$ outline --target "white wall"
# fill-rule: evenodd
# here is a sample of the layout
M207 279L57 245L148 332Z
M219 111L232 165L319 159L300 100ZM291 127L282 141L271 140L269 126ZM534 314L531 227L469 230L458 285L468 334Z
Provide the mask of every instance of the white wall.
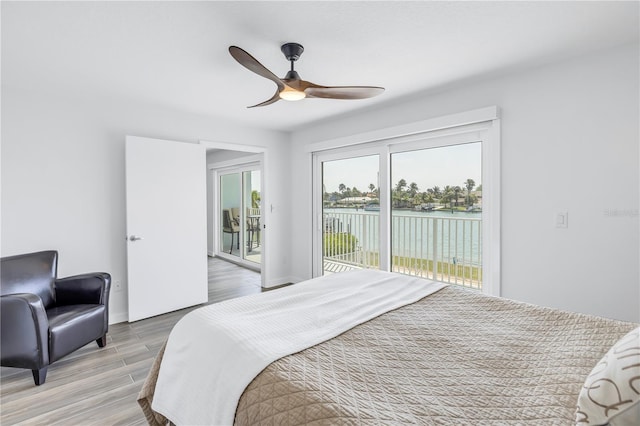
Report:
M111 322L126 320L127 304L126 277L124 143L126 134L196 143L203 140L266 146L270 160L265 166L265 182L274 206L288 204L288 192L282 188L288 177L282 154L288 145L288 136L282 133L242 127L208 117L186 115L153 107L123 103L114 104L105 99L71 99L16 91L3 86L2 99L2 133L1 256L45 249L56 249L60 251L59 276L65 276L92 271L106 271L123 283L123 292L112 292L110 310ZM272 244L266 269L275 282L280 277L288 278L288 247ZM276 209L267 219L274 233L283 232L280 228L290 220L288 209Z
M493 105L499 106L502 113L502 296L551 307L640 322L639 229L639 45L633 44L551 65L420 95L411 100L356 115L346 116L300 130L292 135L292 194L298 194L291 203L296 212L292 235L292 275L300 280L311 275L311 201L308 189L311 184L311 161L304 148L311 143ZM569 228L560 230L555 227L554 214L558 208L569 212Z
M265 192L270 204L265 221L267 225L265 265L271 278L267 285L311 277L311 164L305 144L497 104L502 110L502 287L504 296L548 306L640 322L639 259L639 157L638 44L498 78L459 86L454 89L422 94L409 101L391 103L387 108L339 118L300 130L291 135L241 127L223 120L187 115L148 106L107 102L99 99L73 99L21 92L2 87L2 153L1 256L55 247L61 252L60 276L96 270L107 271L126 285L126 262L124 194L124 138L126 134L193 142L203 140L265 146ZM111 320L123 320L127 309L126 291L111 293ZM569 229L554 228L554 210L565 209L569 212Z

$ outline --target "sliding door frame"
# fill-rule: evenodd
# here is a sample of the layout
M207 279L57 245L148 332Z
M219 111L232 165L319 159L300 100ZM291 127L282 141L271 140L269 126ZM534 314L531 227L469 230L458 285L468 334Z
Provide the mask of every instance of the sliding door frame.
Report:
M500 224L501 210L500 195L500 122L497 112L497 106L425 121L393 129L386 129L378 132L356 135L350 138L330 141L312 146L312 207L313 211L312 264L312 272L314 277L323 275L322 200L322 162L376 154L379 154L380 222L380 270L391 271L391 215L390 190L391 154L395 153L475 142L482 142L482 175L483 197L482 234L483 292L499 296L501 292L501 247ZM334 148L337 142L347 146L351 141L350 147ZM411 134L403 133L411 130Z
M213 239L214 255L257 271L261 271L264 260L264 253L261 254L261 263L259 264L245 259L243 254L246 247L245 216L246 207L244 193L244 172L259 171L261 184L261 194L264 194L264 183L262 165L261 161L252 161L245 163L232 165L224 167L212 168L212 174L214 193L213 201L214 223L213 230L214 234ZM222 234L221 200L220 199L221 194L220 181L221 176L237 173L240 175L240 222L241 230L238 237L241 251L239 256L234 256L224 251L221 244ZM260 237L264 241L264 234Z
M323 179L322 162L333 161L359 157L378 155L379 162L378 169L379 182L378 182L380 206L388 205L390 192L389 183L388 167L390 155L387 149L383 146L370 145L331 150L326 152L314 153L313 158L313 187L312 191L313 197L313 246L312 250L313 256L312 267L313 277L322 276L324 267L323 262L323 191L322 187ZM381 214L380 219L379 270L390 270L390 247L388 243L390 239L390 225L389 216Z

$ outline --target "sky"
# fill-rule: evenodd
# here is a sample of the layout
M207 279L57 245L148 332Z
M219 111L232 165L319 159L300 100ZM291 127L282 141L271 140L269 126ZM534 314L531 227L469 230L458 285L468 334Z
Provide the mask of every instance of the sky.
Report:
M407 186L413 182L417 183L420 193L439 185L441 189L446 185L463 187L468 178L475 180L476 187L481 184L481 142L472 143L392 154L392 185L395 186L400 179L405 179ZM362 192L369 191L368 187L372 182L377 188L378 155L341 160L323 162L323 182L327 192L337 191L341 183L351 188L355 187Z

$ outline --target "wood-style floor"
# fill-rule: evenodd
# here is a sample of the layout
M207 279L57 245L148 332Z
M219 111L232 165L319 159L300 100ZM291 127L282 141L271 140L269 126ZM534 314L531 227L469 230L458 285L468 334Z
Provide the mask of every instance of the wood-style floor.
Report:
M4 367L0 368L0 424L5 425L145 425L146 421L136 401L137 395L156 355L175 323L194 307L132 323L111 324L107 337L107 345L100 349L94 342L52 364L49 368L45 384L38 386L34 385L30 370L16 369ZM209 304L240 296L261 292L259 273L235 265L219 259L209 258Z

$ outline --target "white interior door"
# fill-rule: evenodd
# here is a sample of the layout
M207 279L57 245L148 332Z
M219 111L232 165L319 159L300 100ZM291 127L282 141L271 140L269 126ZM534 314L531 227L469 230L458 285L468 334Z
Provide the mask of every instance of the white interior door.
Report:
M206 155L204 145L126 136L126 209L128 280L128 320L134 321L207 302L208 298L207 278L206 183Z

